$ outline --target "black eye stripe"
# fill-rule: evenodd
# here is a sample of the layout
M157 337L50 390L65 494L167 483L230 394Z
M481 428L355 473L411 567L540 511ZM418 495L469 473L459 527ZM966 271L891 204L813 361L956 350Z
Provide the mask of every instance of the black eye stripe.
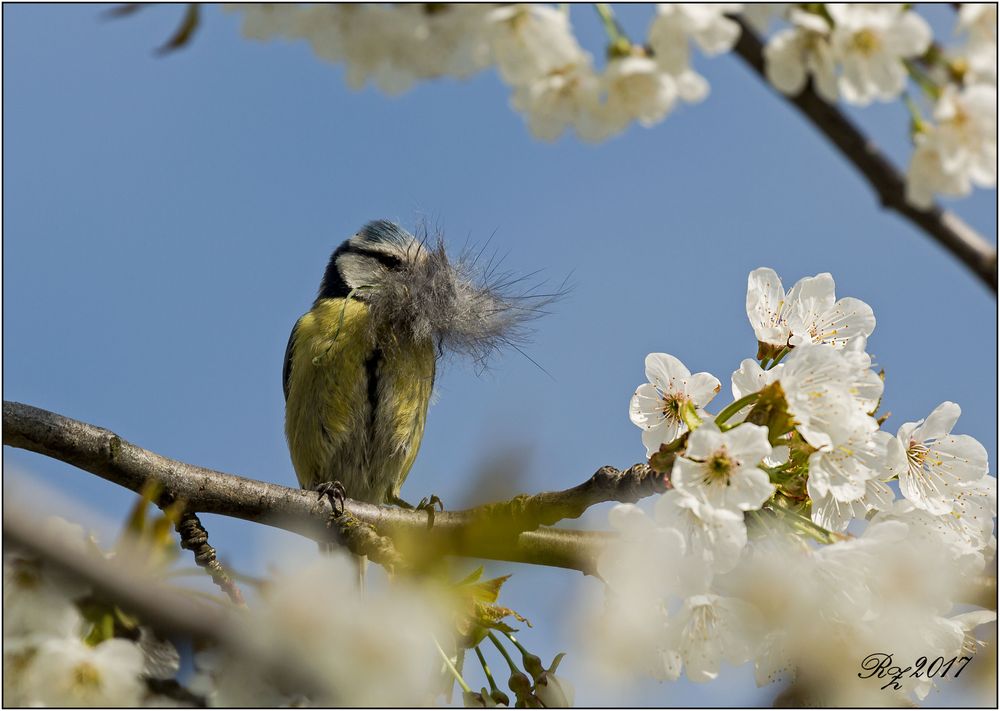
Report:
M389 269L399 268L403 264L403 260L397 256L374 250L370 250L351 244L340 254L352 254L373 259Z

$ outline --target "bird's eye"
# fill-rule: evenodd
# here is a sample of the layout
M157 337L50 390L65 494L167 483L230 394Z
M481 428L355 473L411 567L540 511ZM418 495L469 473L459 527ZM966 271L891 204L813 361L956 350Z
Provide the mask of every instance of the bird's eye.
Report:
M373 260L390 270L397 269L403 265L403 260L398 256L381 251L368 249L362 247L352 246L346 253L353 254L365 257Z

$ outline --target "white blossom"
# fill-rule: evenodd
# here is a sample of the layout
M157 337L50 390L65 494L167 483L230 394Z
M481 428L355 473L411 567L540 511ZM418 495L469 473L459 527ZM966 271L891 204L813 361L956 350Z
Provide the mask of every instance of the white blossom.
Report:
M535 684L535 696L543 703L546 708L564 708L573 707L575 695L572 684L564 677L547 672L543 672Z
M997 71L997 7L995 3L962 3L958 11L957 32L967 33L968 41L963 50L965 61L967 65L964 78L966 84L986 83L996 87Z
M689 680L696 682L709 681L717 677L722 660L735 665L743 664L754 656L759 637L759 614L753 607L742 600L707 594L687 598L678 614L667 622L667 642L669 647L676 650L683 661L685 672Z
M672 109L679 93L677 83L672 76L663 71L652 58L636 54L613 58L608 63L603 76L604 91L606 95L605 120L616 129L622 128L634 119L644 126L649 127L661 121Z
M971 632L977 627L984 624L988 624L997 620L997 615L995 611L987 610L976 610L951 616L948 621L959 629L963 635L962 653L967 654L974 654L982 644L975 637Z
M771 26L776 18L784 16L789 9L795 7L791 4L783 3L762 3L755 2L744 4L741 13L743 17L758 34L765 35L769 32Z
M827 272L813 277L800 279L789 293L787 317L791 332L790 345L799 346L809 343L823 343L836 347L845 347L854 339L862 338L867 339L875 328L875 319L871 308L864 302L849 296L835 301L835 286L832 276Z
M836 300L834 280L828 272L800 279L786 295L779 276L770 268L759 268L749 274L746 304L747 314L759 342L775 347L800 346L809 343L823 343L839 348L849 345L853 339L870 337L875 325L875 317L869 305L859 299L847 297Z
M34 661L27 670L24 682L24 693L32 705L58 706L138 706L147 689L140 678L144 661L142 651L133 643L123 639L110 639L92 647L75 637L51 638L38 646Z
M738 23L726 17L726 13L736 13L742 8L740 4L658 4L656 14L649 31L648 42L658 65L676 80L679 96L687 102L701 101L708 94L708 83L690 67L690 41L695 42L706 55L713 56L730 50L738 39L740 30Z
M875 514L870 525L881 524L888 522L905 524L907 528L908 546L905 551L898 551L893 565L921 566L921 586L926 591L932 591L934 595L924 592L924 597L933 600L939 614L947 612L965 577L979 574L983 569L986 561L981 540L970 537L951 515L936 515L917 507L907 499L898 499L891 507ZM908 575L899 575L899 579L905 586ZM918 590L909 591L909 598L915 598ZM908 561L902 553L912 556L913 561Z
M487 19L488 23L487 34L498 69L504 81L515 86L526 84L561 68L579 63L582 51L572 32L567 14L563 11L546 5L532 4L514 4L491 9Z
M692 374L676 357L663 353L651 353L645 359L646 376L649 382L638 387L630 402L630 420L643 430L642 438L649 457L658 450L660 445L671 442L689 429L682 417L682 411L686 408L701 409L711 401L722 387L717 378L706 372Z
M224 9L233 12L239 12L243 13L242 34L249 39L266 40L291 35L295 26L297 15L303 9L300 5L292 3L236 3L223 5Z
M961 413L960 406L951 402L943 402L924 421L904 423L899 429L896 439L889 442L890 468L898 476L901 493L916 506L935 515L950 514L962 486L980 479L988 470L987 451L977 440L967 435L952 435L951 432Z
M526 116L530 130L538 138L548 141L557 139L568 126L576 126L579 134L588 141L603 137L601 132L595 132L590 126L595 122L593 117L598 110L600 86L600 80L593 70L588 55L581 55L581 61L555 69L530 82L517 86L511 101L513 107Z
M836 56L842 67L839 83L840 94L850 103L867 106L872 100L890 101L898 97L906 86L907 73L903 60L924 54L932 40L932 32L926 21L902 4L851 4L829 3L825 6L833 20L832 45Z
M246 658L215 647L197 651L193 660L196 673L186 685L190 691L205 698L211 707L220 708L247 707L292 707L294 699L280 690L278 685L266 669Z
M689 65L689 53L688 40L694 41L706 56L713 56L730 51L739 38L740 25L725 15L739 13L744 6L737 3L702 4L698 3L659 3L656 9L657 14L650 31L650 43L660 58L658 47L664 49L669 58L664 58L662 62L667 70L678 74ZM677 52L674 57L668 52Z
M757 425L745 423L724 432L712 421L708 420L691 433L684 456L678 456L675 460L670 480L675 488L701 500L711 508L735 511L757 510L774 492L775 488L770 482L767 473L759 468L762 459L771 453L767 428Z
M609 523L619 534L601 551L597 561L597 570L605 584L604 610L596 616L596 623L584 627L591 640L590 646L603 670L617 676L631 677L637 674L648 674L658 679L676 679L680 669L680 661L676 654L665 647L666 595L676 590L679 583L690 584L688 571L679 567L686 561L685 544L680 532L659 525L640 508L632 504L618 504L609 511ZM699 585L708 584L704 571L694 571Z
M886 559L894 554L893 548L899 548L908 535L908 527L903 523L896 521L872 522L860 537L842 541L821 547L813 553L812 560L815 565L810 582L813 591L825 600L825 611L835 618L850 623L863 619L877 609L881 603L878 593L877 584L883 574Z
M703 563L706 571L725 573L735 567L747 543L747 532L742 513L723 508L713 508L695 497L680 490L673 490L663 494L656 503L655 517L658 524L680 535L685 553L689 559ZM700 577L686 570L679 583L691 585L693 594L699 587L704 590L708 583L707 576Z
M678 590L679 586L686 583L689 571L682 570L685 566L686 544L681 532L662 525L634 504L618 504L609 511L609 524L620 535L615 541L604 549L598 557L597 568L602 578L608 586L623 593L635 585L635 577L640 574L643 578L643 584L630 594L634 596L642 595L651 604Z
M916 145L907 175L907 200L919 207L928 207L933 203L934 193L954 197L969 195L973 186L992 187L996 184L997 170L997 95L995 86L977 84L960 90L951 85L945 86L934 110L935 123L927 126L915 136Z
M416 80L447 75L465 77L488 66L491 56L485 30L489 6L445 5L432 8L422 5L402 5L390 7L377 4L342 5L250 4L229 7L244 14L243 34L254 39L271 39L278 37L307 40L319 58L332 62L345 64L347 84L356 89L371 81L388 94L398 94L409 88Z
M87 594L89 587L36 559L14 552L8 552L3 557L3 607L4 619L3 632L5 638L36 634L50 635L61 637L79 633L83 623L82 618L73 601Z
M993 521L997 513L997 479L985 473L982 478L963 485L956 494L949 520L962 531L965 538L978 549L986 549L996 545L993 539Z
M830 494L840 502L849 502L865 496L867 481L884 477L888 470L886 447L892 436L878 430L877 422L870 418L840 441L834 441L811 454L809 458L809 489L822 497Z
M893 504L895 495L892 489L881 479L869 479L864 482L864 493L857 498L847 501L838 500L829 489L821 493L810 475L807 485L807 490L811 500L811 517L814 523L829 531L842 532L846 530L851 521L855 519L862 520L872 511L881 511L889 509Z
M856 430L866 426L870 418L867 408L868 399L860 400L856 397L859 381L863 381L867 393L875 385L858 371L856 364L845 353L827 345L806 345L795 348L785 360L779 381L784 392L788 411L794 419L796 429L809 444L818 448L832 448L835 442L846 442Z
M778 379L783 368L783 364L778 364L766 370L761 367L757 361L748 358L741 361L740 368L731 375L731 384L734 401L758 392ZM750 404L742 408L729 418L729 422L734 423L743 421L754 405Z
M12 637L5 635L3 639L3 706L8 708L26 706L31 702L25 695L25 681L28 671L35 660L38 646L50 637L44 634Z
M810 75L817 93L828 102L835 102L838 96L836 72L836 62L830 42L830 27L826 20L819 15L792 8L789 17L792 27L781 30L768 40L763 52L766 77L776 88L788 95L795 96L802 92Z
M440 662L432 640L444 638L440 610L417 589L397 583L387 590L378 592L369 589L362 600L356 586L357 572L354 562L341 555L326 555L320 560L278 577L267 590L262 604L256 611L256 624L245 631L246 644L283 656L326 685L311 701L318 705L357 706L391 706L406 705L427 695L433 678L432 672ZM243 673L253 678L257 670L247 668ZM324 599L336 604L321 604Z
M439 76L467 77L489 66L492 58L490 45L486 35L487 20L490 5L454 4L442 4L431 9L417 5L423 10L424 20L418 38L420 42L419 47L412 54L418 76L427 78ZM396 6L400 9L407 6Z

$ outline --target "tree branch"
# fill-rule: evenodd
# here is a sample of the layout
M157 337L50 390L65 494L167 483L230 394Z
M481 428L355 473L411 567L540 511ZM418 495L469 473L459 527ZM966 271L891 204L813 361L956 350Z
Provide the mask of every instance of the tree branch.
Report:
M925 232L970 269L996 294L997 290L997 250L958 216L936 205L924 211L909 204L905 195L905 179L873 142L869 141L851 121L834 105L823 100L809 84L798 96L793 97L782 95L825 135L862 174L875 191L883 207L893 210ZM732 15L728 16L741 25L741 33L734 50L767 84L761 39L743 18Z
M436 513L430 528L427 514L347 499L344 510L350 515L337 522L340 541L351 548L353 539L359 553L385 549L378 536L389 536L400 553L417 560L449 554L567 568L593 574L597 554L611 533L549 528L545 526L566 518L576 518L594 504L610 501L632 502L669 488L669 479L640 463L624 471L604 466L581 485L562 491L541 493L462 511ZM171 497L185 502L186 510L234 517L278 527L323 542L330 542L330 505L312 492L258 481L183 463L138 447L110 431L31 406L7 401L3 402L3 443L58 459L138 493L149 480L156 480ZM378 534L374 539L364 528ZM354 521L366 526L351 526Z

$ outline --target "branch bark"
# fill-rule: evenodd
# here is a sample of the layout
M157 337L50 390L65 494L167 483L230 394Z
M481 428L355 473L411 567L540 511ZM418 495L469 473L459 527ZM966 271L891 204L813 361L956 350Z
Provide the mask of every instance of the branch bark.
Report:
M430 527L427 513L346 500L346 515L338 525L340 541L349 546L374 546L372 535L389 537L399 552L410 560L450 554L566 568L594 574L596 557L611 533L549 528L562 519L579 517L590 505L610 501L632 502L669 488L669 479L640 463L624 471L604 466L584 483L564 491L546 492L462 511L436 513ZM272 484L187 464L138 447L108 430L24 404L3 401L3 444L53 457L138 493L149 480L156 480L171 497L184 500L188 511L234 517L278 527L323 542L330 542L330 505L309 491Z
M835 106L825 101L815 92L810 83L797 97L785 96L810 122L830 140L864 177L876 193L883 207L893 210L922 230L964 264L995 294L997 293L997 250L958 216L936 205L924 211L909 204L905 196L905 179L886 156ZM743 18L732 14L729 18L741 24L741 33L734 50L767 84L761 39Z

